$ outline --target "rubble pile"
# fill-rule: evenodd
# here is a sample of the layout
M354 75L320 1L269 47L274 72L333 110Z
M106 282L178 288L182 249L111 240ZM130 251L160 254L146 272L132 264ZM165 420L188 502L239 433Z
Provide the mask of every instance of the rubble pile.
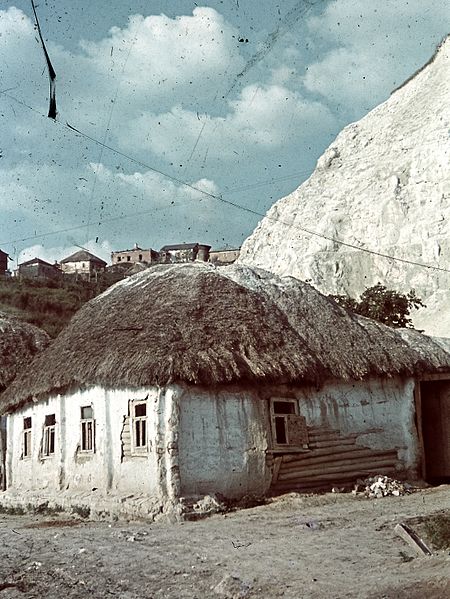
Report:
M363 494L369 498L380 498L388 496L401 496L412 493L415 489L410 484L393 479L383 475L378 475L361 480L359 478L352 492L354 494Z

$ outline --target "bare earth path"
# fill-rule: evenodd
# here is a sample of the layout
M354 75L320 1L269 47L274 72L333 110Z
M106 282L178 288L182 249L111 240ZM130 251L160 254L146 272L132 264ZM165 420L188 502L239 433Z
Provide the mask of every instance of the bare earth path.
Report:
M371 500L346 494L314 496L287 495L268 505L212 517L201 521L174 524L130 522L98 523L70 520L66 517L0 515L0 598L98 598L117 597L122 599L173 598L296 598L445 598L450 597L450 551L442 550L429 557L419 557L392 531L397 522L450 509L450 486L443 486L406 496Z

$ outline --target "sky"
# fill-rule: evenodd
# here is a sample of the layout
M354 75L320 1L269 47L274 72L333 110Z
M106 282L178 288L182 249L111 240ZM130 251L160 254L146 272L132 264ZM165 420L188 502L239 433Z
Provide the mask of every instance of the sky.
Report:
M430 58L441 39L450 32L450 5L447 0L217 0L211 1L159 0L40 0L35 3L42 33L56 76L57 119L48 119L49 83L45 59L29 0L0 0L0 248L18 262L35 257L54 262L83 246L108 261L112 252L138 246L157 249L171 243L193 242L208 243L214 248L239 247L275 201L291 192L311 175L317 160L343 127L365 115Z

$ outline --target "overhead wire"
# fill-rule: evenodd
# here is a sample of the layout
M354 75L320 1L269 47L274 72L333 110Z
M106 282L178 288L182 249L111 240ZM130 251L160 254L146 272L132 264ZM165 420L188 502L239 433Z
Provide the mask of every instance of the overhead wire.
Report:
M268 214L264 213L230 200L189 183L175 176L156 168L121 151L114 147L104 143L71 125L67 122L53 121L61 127L65 127L83 138L88 140L107 149L113 153L179 184L223 204L256 216L297 229L309 235L324 239L342 246L390 260L436 271L450 273L450 269L434 265L395 256L367 248L338 239L298 225L293 222L288 222L277 217L273 217ZM7 96L21 105L26 107L44 117L39 111L22 101L17 99L9 94L0 90L0 94ZM19 242L17 241L11 241L7 242L2 242L2 245L6 245Z

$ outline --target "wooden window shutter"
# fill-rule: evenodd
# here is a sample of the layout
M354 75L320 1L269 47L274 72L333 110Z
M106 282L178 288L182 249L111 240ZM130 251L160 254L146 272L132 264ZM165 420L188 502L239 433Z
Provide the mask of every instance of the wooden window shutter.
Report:
M290 414L286 416L287 424L288 440L288 444L291 446L303 447L308 445L308 434L305 417L300 415L294 414Z

